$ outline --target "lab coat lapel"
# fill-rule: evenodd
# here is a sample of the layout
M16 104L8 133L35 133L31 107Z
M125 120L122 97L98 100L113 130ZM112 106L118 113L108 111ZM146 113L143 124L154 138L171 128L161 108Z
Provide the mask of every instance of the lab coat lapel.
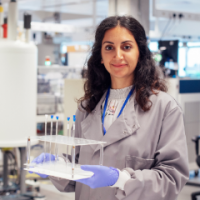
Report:
M120 117L116 119L107 131L105 135L102 138L101 136L101 141L107 142L104 145L104 147L106 147L124 138L128 137L136 132L140 127L136 115L135 108L134 108L136 104L135 97L135 92L134 94L130 99ZM99 150L100 149L99 145L97 146L96 147L95 152Z
M128 137L136 132L140 127L136 115L135 108L134 108L137 103L135 99L135 92L133 95L130 99L120 117L116 119L107 131L106 135L103 135L102 116L102 106L104 99L105 101L106 92L105 92L101 99L92 113L91 113L81 122L82 134L85 139L88 139L102 141L106 142L106 144L104 144L104 147L108 146L124 138ZM91 147L94 151L94 153L100 149L100 145L90 145Z
M101 115L101 106L104 100L105 100L106 92L105 92L101 99L94 110L81 122L82 134L85 139L88 139L101 141L103 136L103 131ZM95 150L97 145L90 145L93 150Z

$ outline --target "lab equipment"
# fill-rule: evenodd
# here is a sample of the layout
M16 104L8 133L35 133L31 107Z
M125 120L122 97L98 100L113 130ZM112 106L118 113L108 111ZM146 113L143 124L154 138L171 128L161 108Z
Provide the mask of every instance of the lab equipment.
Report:
M31 22L31 15L27 13L24 13L24 23L25 35L25 39L27 43L30 41L30 36Z
M3 38L7 38L7 18L4 18L4 21L2 25L1 26L3 29Z
M0 59L1 63L0 70L4 73L0 73L0 78L1 82L0 89L2 97L0 101L0 107L1 113L0 120L4 122L0 124L0 131L6 134L0 134L0 147L26 147L27 142L27 138L29 135L32 136L36 134L35 118L36 116L35 108L36 104L36 86L37 64L37 47L32 43L27 43L17 40L17 24L18 20L17 9L17 2L11 1L9 2L8 17L4 19L4 24L2 25L4 28L4 37L0 39ZM20 120L26 115L26 121ZM7 36L7 30L8 32L8 39Z
M58 129L58 125L56 124L56 135L52 135L53 123L52 123L51 128L50 135L38 136L33 136L29 137L29 142L27 145L27 161L26 166L25 170L37 173L37 174L48 175L57 177L65 179L74 180L82 179L91 177L94 173L82 170L79 164L75 164L75 150L76 146L89 145L100 145L100 157L99 164L102 165L103 163L103 146L106 142L102 141L98 141L74 137L75 133L75 125L76 117L74 114L73 118L73 122L71 132L71 137L70 134L66 136L60 135L57 134L58 132L57 127ZM30 162L30 143L31 141L35 141L37 140L41 141L45 143L49 143L51 147L52 142L55 146L55 150L53 155L50 147L49 152L47 155L46 149L44 154L42 154L31 162L32 163L28 162L28 159ZM71 147L72 149L72 154L71 161L65 162L65 160L60 157L58 157L58 149L59 145L66 145ZM53 118L53 114L51 117L51 123ZM57 115L56 119L58 120L59 118ZM52 155L54 159L52 159ZM44 158L48 157L48 159ZM68 120L69 122L69 117ZM45 133L46 135L46 130Z
M26 193L25 176L25 171L22 170L24 162L26 162L26 155L27 137L36 135L36 126L35 122L36 112L35 108L36 106L36 97L37 53L37 47L32 43L25 43L22 41L16 40L17 26L15 26L18 22L16 2L9 2L9 7L7 11L8 21L5 17L2 25L2 18L0 24L3 29L3 38L0 38L0 62L1 60L0 69L0 81L1 79L0 89L1 93L0 106L1 113L0 120L4 122L0 124L0 131L5 134L0 134L0 148L9 147L19 148L20 152L20 193ZM9 166L7 152L4 155L4 178L3 176L4 185L0 187L0 191L10 191L11 187L8 183ZM12 38L7 38L7 31ZM16 190L19 190L18 185L16 185ZM11 20L16 20L13 24ZM25 117L25 121L21 119Z
M1 63L0 68L1 71L0 76L1 83L0 88L1 93L0 106L1 113L0 120L4 122L0 124L0 129L4 134L0 134L0 147L25 147L27 143L27 138L30 134L30 136L36 135L36 123L35 125L36 111L35 109L36 105L36 87L37 53L37 49L35 45L31 43L26 43L19 41L11 41L7 39L0 39L0 59ZM26 116L26 121L20 120Z
M11 40L15 41L17 38L17 32L18 20L18 16L17 18L18 14L17 3L18 2L14 1L11 0L9 3L8 21L8 39Z
M103 166L95 165L83 165L82 164L81 169L86 171L90 171L94 173L94 176L93 176L89 178L77 180L75 181L88 185L89 187L95 189L93 188L105 187L114 185L117 181L119 177L119 172L116 168Z

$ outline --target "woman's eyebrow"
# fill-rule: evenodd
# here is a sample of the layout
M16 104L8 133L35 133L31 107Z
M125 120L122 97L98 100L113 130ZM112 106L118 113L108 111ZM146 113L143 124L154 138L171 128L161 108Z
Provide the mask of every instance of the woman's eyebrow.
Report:
M123 44L127 42L132 42L133 44L133 41L129 40L125 40L127 41L124 41L120 44ZM103 44L106 43L115 44L112 42L108 41L104 41Z
M128 42L132 42L133 44L133 41L129 40L125 41L123 41L122 44Z
M105 43L115 44L114 43L109 41L105 41L104 43L103 41L103 45Z

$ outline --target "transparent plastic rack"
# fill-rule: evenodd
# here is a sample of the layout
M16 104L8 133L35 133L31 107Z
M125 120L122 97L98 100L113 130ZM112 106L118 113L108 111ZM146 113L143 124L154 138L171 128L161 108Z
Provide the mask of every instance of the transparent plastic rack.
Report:
M70 180L74 180L91 177L94 174L91 172L85 171L80 168L80 165L76 164L75 163L75 147L77 146L88 145L100 145L100 157L99 164L103 166L103 147L106 142L72 137L68 136L56 135L46 135L44 136L37 136L29 137L27 141L27 163L25 163L26 167L24 170L30 171L38 173L56 177ZM36 140L44 142L44 154L43 162L39 164L34 163L30 163L30 151L31 141L35 141ZM68 146L67 147L67 158L65 159L61 159L58 155L58 149L60 144ZM69 161L68 158L69 147L71 147L71 158L72 162ZM55 159L56 160L51 160L51 155L54 155ZM52 148L52 144L54 144L54 148ZM48 158L44 156L49 156L49 160ZM47 146L49 147L47 150Z

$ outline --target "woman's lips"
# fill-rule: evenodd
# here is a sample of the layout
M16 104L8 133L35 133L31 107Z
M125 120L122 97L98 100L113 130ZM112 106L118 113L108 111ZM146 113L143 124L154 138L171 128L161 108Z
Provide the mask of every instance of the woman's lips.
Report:
M126 66L128 64L111 64L115 67L120 68Z

